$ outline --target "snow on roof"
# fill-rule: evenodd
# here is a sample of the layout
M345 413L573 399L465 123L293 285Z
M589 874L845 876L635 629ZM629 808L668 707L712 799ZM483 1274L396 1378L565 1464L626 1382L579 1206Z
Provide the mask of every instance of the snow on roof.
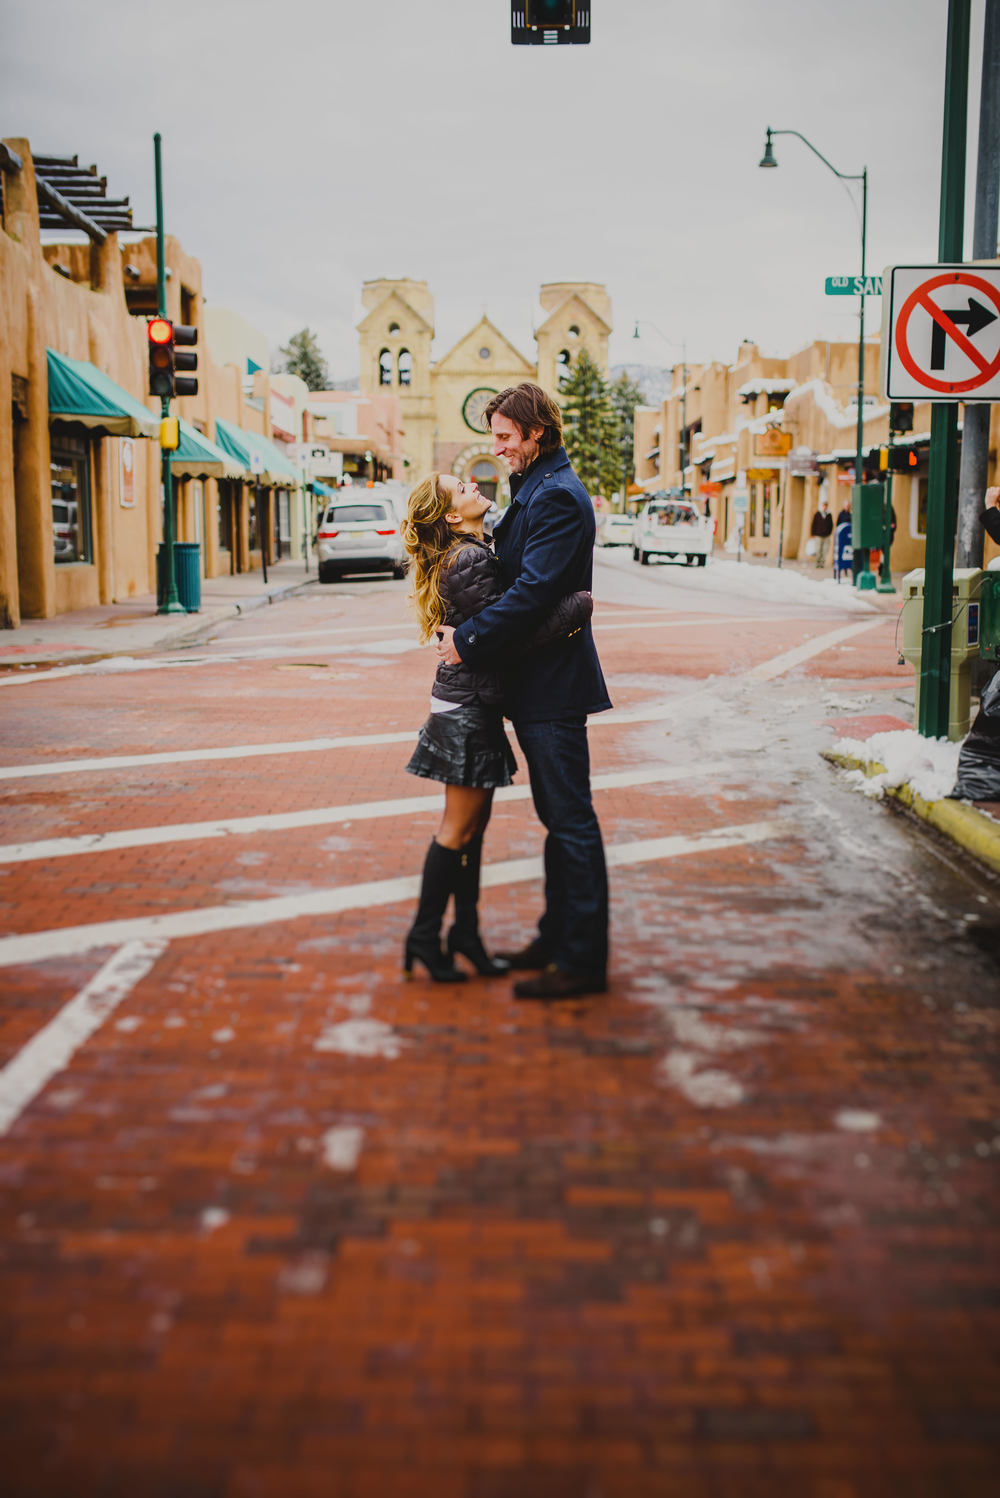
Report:
M777 378L758 377L747 381L736 390L736 395L740 397L763 394L780 393L786 393L795 388L796 380L785 377Z
M815 404L833 427L843 428L855 426L857 421L856 395L847 408L841 407L823 380L818 377L794 387L785 406L807 395L812 395ZM865 422L880 418L888 412L889 404L871 403L867 396L862 410Z

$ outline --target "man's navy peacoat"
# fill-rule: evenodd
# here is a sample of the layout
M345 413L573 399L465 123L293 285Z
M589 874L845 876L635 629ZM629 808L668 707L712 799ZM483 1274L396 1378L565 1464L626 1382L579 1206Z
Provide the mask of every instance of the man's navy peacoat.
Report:
M497 523L493 537L505 594L455 630L454 648L468 666L500 670L504 680L504 712L513 722L544 722L593 714L611 707L589 623L571 638L554 641L514 660L510 654L534 632L555 604L568 593L591 590L596 526L591 499L573 469L563 447L538 457L524 474L511 476L511 504Z

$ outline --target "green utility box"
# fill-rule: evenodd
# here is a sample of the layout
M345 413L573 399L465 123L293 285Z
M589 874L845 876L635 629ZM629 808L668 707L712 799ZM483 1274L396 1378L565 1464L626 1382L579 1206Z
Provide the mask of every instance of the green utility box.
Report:
M174 562L176 585L179 602L188 613L200 611L201 599L200 544L174 542ZM160 543L157 554L157 606L162 607L166 602L168 587L167 574L167 552L165 543Z
M867 549L880 549L885 545L884 528L884 486L880 484L861 484L852 486L852 546L855 551Z
M949 710L948 738L953 741L963 738L970 727L971 661L980 655L980 591L983 573L979 568L957 569L953 572ZM902 579L902 656L916 668L914 724L919 724L925 570L916 568Z

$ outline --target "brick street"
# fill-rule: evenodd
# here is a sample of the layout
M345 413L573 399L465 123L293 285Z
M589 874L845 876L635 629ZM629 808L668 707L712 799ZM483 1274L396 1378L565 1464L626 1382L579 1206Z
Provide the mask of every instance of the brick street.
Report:
M616 710L591 723L595 799L612 865L612 980L609 995L548 1007L514 1002L507 978L438 986L400 974L421 859L440 812L438 788L403 771L427 704L434 654L418 647L404 581L315 586L183 650L0 679L0 1009L3 1349L0 1376L7 1494L22 1498L766 1498L983 1498L995 1491L1000 1432L998 1228L1000 885L886 807L869 804L819 757L848 719L907 718L913 671L896 665L896 614L764 603L700 589L696 572L599 566L594 631ZM490 946L519 945L539 913L541 836L521 768L512 792L498 795L486 845L484 924Z

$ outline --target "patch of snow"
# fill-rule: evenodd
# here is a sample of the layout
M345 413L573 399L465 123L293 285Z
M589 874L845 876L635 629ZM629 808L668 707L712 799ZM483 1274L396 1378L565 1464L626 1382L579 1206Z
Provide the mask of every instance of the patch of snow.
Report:
M323 1163L333 1170L352 1171L358 1163L364 1138L364 1130L358 1125L343 1125L330 1128L322 1137L322 1155Z
M874 1112L858 1109L842 1109L834 1116L834 1122L837 1127L844 1130L858 1132L871 1132L877 1130L881 1125L880 1116Z
M235 1031L229 1027L223 1027L212 1033L212 1039L217 1042L224 1043L232 1040L235 1036Z
M405 1043L388 1024L374 1019L351 1019L327 1026L315 1042L313 1050L323 1052L332 1052L363 1057L379 1057L385 1059L397 1059L401 1054Z
M691 1102L700 1107L731 1107L741 1103L745 1094L742 1085L731 1075L719 1069L712 1068L702 1071L697 1070L701 1058L693 1053L677 1049L668 1052L661 1064L661 1072L664 1078Z
M211 1232L224 1225L229 1219L230 1215L226 1210L216 1207L210 1207L203 1210L200 1216L200 1223L203 1230L207 1232Z
M906 784L926 801L931 802L947 798L955 784L961 743L923 737L914 730L897 730L875 734L865 741L842 739L835 744L833 751L866 762L875 761L885 766L885 773L867 777L860 771L849 772L844 778L869 796L878 797L887 789L894 789Z

